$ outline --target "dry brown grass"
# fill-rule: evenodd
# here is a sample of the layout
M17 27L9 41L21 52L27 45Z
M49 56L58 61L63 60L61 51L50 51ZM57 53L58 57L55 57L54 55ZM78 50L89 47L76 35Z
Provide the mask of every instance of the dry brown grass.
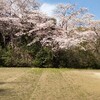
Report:
M98 70L79 70L69 69L71 70L65 69L44 69L20 68L0 68L0 100L100 100L100 71Z

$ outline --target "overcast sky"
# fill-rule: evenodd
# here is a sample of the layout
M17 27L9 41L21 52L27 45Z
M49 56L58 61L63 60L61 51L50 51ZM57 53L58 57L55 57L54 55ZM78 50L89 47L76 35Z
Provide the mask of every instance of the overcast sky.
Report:
M100 0L40 0L43 4L41 8L41 12L42 11L50 16L52 16L52 12L55 8L56 4L60 3L64 3L64 4L68 3L77 4L78 7L85 7L89 9L89 12L95 15L95 19L99 19L100 21Z

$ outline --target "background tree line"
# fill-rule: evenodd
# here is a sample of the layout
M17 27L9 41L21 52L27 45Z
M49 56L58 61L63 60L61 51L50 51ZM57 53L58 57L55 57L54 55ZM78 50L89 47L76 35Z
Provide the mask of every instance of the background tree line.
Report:
M93 15L89 13L87 8L79 8L79 10L75 4L58 4L54 12L55 17L50 17L42 13L39 9L41 5L40 3L35 0L0 0L0 65L2 66L17 67L33 67L31 66L38 67L46 68L50 67L63 68L61 67L68 68L100 68L100 21L96 20L94 20L94 15Z

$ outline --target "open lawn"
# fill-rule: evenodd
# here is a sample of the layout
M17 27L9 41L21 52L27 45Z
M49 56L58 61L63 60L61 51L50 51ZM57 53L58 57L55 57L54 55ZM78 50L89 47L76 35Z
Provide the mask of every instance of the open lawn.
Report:
M0 68L0 100L100 100L100 70L85 70L67 69L48 69L22 68Z

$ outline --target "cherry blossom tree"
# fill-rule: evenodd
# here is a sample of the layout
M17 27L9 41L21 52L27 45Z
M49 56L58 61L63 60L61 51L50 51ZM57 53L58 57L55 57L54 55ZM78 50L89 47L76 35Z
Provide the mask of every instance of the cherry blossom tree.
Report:
M67 33L70 33L70 31L74 30L78 27L82 27L81 26L85 27L86 25L86 27L90 25L90 21L92 20L93 16L93 15L88 13L88 9L86 8L79 8L78 10L75 4L58 4L54 12L54 13L57 17L59 21L58 22L60 26L61 27L66 30L67 30Z
M93 34L91 38L92 38L91 41L94 37L94 32L89 30L90 31L84 32L78 32L77 29L78 27L89 28L90 30L92 24L91 24L93 17L93 15L88 13L88 12L87 8L84 8L76 9L76 5L74 4L69 4L63 5L65 4L60 4L58 5L56 11L55 9L55 13L59 21L57 22L61 25L58 26L55 18L50 18L43 14L38 10L37 11L38 6L36 2L33 0L34 4L33 8L29 7L29 6L31 2L30 0L23 1L25 0L10 0L8 4L11 4L13 9L14 9L14 5L16 5L16 9L15 9L19 14L16 13L16 15L18 15L22 14L20 18L18 17L10 18L1 18L1 22L3 23L4 21L4 27L7 26L7 28L5 28L5 31L9 32L8 29L11 30L13 29L15 31L12 31L15 36L20 37L24 35L26 35L32 38L33 37L32 41L29 41L31 42L27 44L27 46L31 46L33 44L37 41L40 41L43 46L49 46L54 50L56 50L60 48L63 49L67 49L71 47L79 46L81 42L88 41L88 36L89 38L90 34ZM2 29L2 24L1 26L1 31ZM35 39L33 38L36 37ZM27 3L28 1L28 5Z
M1 0L0 3L0 8L1 6L0 10L2 13L3 14L7 16L12 16L21 17L27 13L28 12L30 12L34 10L39 9L40 5L40 3L35 0Z

